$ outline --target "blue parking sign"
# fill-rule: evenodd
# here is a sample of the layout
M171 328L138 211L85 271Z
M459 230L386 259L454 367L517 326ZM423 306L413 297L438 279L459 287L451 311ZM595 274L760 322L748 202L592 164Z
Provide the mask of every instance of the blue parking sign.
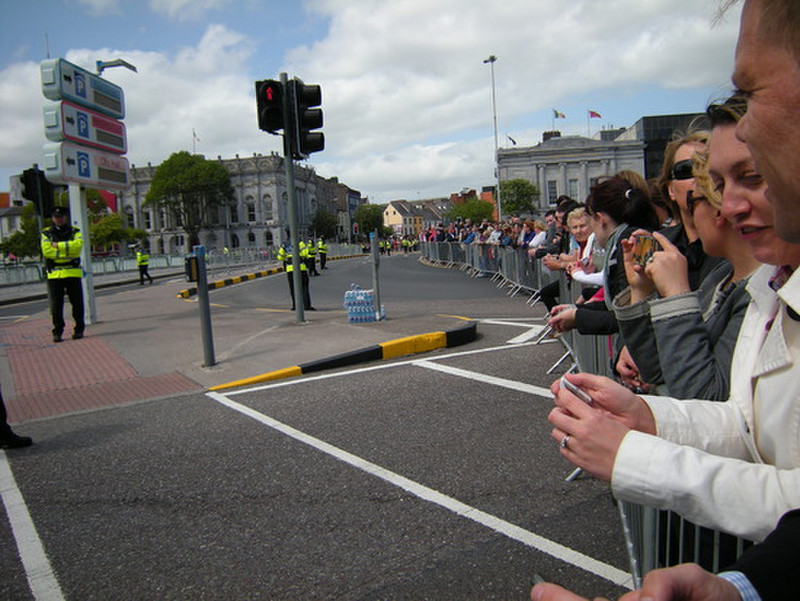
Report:
M86 152L78 152L77 154L78 172L79 176L89 178L91 177L91 163L89 154Z

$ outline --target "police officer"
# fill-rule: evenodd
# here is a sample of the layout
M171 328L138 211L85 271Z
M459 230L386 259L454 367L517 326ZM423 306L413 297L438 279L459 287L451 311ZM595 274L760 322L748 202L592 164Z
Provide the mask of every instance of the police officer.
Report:
M311 276L318 276L319 274L316 268L316 260L317 248L313 241L314 240L310 238L306 246L308 271Z
M140 285L144 285L144 278L147 277L150 285L154 282L148 271L149 261L149 254L142 246L136 246L136 259L139 272Z
M296 310L294 288L293 265L292 263L293 251L290 241L281 246L278 252L277 259L283 262L285 271L287 275L292 305L292 311ZM304 309L313 311L317 310L311 304L309 285L309 281L306 262L307 256L307 249L304 243L300 241L299 264L301 273L302 293Z
M41 236L41 249L45 262L52 323L53 342L61 342L65 324L63 315L64 295L68 296L72 309L72 315L74 322L73 339L83 338L85 326L84 317L84 306L80 257L83 242L80 230L68 224L68 213L65 207L55 206L52 212L52 226L43 229Z
M324 241L324 238L320 237L317 242L317 250L319 255L320 263L320 270L326 269L327 252L328 250L327 246Z

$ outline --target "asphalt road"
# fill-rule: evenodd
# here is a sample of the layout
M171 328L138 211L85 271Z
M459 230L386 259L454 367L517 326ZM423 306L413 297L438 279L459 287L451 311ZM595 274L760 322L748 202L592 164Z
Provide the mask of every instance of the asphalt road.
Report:
M560 457L546 418L552 405L546 388L554 377L545 373L562 352L557 342L534 346L529 340L542 324L521 299L509 299L489 281L471 279L455 271L422 267L402 256L389 261L381 287L390 315L444 309L479 320L480 339L469 346L222 393L196 394L27 423L25 433L47 443L0 456L0 486L20 495L0 518L0 599L527 599L535 573L588 595L619 596L629 568L617 511L606 485L586 476L565 483L573 467ZM256 306L275 310L289 299L284 275L257 284L214 291L212 301L225 312ZM371 287L369 262L354 260L331 277L312 278L312 297L319 310L335 310L341 303L342 281ZM27 522L29 536L16 546L11 532Z

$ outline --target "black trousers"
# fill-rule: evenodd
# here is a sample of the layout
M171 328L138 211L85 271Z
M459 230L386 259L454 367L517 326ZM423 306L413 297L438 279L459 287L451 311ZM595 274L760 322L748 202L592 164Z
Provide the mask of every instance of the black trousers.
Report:
M326 269L327 252L321 252L319 253L320 261L320 269Z
M144 278L146 277L152 285L153 278L150 275L148 271L148 265L139 265L139 273L140 285L144 285Z
M7 414L3 399L2 398L2 393L0 393L0 438L6 438L12 436L12 431L7 421Z
M84 315L84 306L82 284L82 279L78 277L68 277L66 278L54 278L48 279L48 293L50 305L50 310L53 327L52 335L62 335L65 327L65 323L63 315L64 297L68 296L72 309L72 316L75 324L74 333L82 334L85 328Z
M309 287L309 279L307 271L301 270L302 292L303 303L304 309L311 309L311 303ZM292 310L296 309L295 301L293 272L287 272L290 294L292 302Z

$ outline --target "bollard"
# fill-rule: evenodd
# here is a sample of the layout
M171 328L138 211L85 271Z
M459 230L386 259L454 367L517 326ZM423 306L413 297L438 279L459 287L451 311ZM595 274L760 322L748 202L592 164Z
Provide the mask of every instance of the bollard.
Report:
M198 304L200 312L201 326L201 331L204 353L204 366L209 367L215 365L215 360L213 344L208 287L205 259L205 247L201 245L196 245L193 249L197 262L196 266L197 270L197 286Z

